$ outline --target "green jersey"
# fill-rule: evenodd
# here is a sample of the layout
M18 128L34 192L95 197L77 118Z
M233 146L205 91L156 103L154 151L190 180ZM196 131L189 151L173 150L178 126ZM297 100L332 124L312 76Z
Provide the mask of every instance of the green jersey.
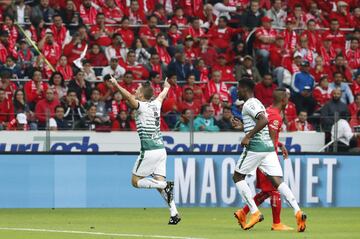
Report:
M157 100L155 100L148 102L143 102L139 101L139 107L136 112L136 116L135 118L137 130L141 143L141 150L152 150L164 148L164 145L161 132L160 131L160 122L161 102Z
M260 113L264 113L266 116L266 110L262 103L258 99L254 98L250 98L244 103L243 107L242 112L244 127L244 131L246 134L254 128L256 124L257 118ZM249 151L258 152L270 152L274 151L274 147L269 133L268 126L265 126L260 132L256 133L250 141L248 149Z

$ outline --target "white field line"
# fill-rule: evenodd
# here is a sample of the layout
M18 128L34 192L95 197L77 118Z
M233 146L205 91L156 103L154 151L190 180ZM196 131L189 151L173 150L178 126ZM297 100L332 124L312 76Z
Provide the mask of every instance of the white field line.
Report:
M95 235L105 236L126 237L130 237L151 238L158 238L179 239L204 239L206 238L188 237L171 236L155 235L135 234L126 234L114 233L94 232L82 231L62 230L43 229L29 228L16 228L0 227L0 230L7 231L20 231L39 232L60 233L74 234Z

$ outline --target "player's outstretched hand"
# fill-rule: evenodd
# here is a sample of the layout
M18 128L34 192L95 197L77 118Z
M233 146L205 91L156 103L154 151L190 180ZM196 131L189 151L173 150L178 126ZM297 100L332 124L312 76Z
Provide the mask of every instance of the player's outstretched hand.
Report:
M110 80L110 81L113 85L117 85L117 81L113 76L112 74Z
M168 81L168 78L166 78L164 82L164 88L170 88L171 86Z

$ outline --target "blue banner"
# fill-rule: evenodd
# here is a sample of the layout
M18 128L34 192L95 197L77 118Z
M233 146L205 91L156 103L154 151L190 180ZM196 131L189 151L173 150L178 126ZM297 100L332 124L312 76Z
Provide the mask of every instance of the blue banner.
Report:
M166 205L155 190L133 188L130 183L132 169L137 156L132 155L0 155L0 208L55 208L74 207L78 208L127 207L162 207ZM283 160L284 178L302 206L311 207L360 207L360 188L358 184L360 177L359 171L360 165L359 156L317 155L291 155L289 160ZM238 206L243 205L232 181L232 174L239 155L185 155L168 155L167 172L167 178L175 181L175 198L177 205L189 207L205 206L218 207ZM255 192L253 185L253 178L247 180Z

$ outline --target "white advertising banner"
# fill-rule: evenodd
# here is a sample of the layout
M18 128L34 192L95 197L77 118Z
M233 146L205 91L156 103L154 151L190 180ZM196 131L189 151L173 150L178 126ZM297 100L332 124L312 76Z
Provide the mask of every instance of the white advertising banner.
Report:
M59 152L136 152L140 150L139 139L136 132L112 132L108 133L85 131L53 131L49 132L41 131L19 131L15 132L9 131L0 131L0 152L41 152L46 151ZM242 152L240 142L244 134L231 132L213 133L198 132L194 134L194 144L193 146L194 152L217 152L221 153ZM280 134L280 142L284 143L290 152L317 152L325 145L325 137L324 133L310 132L295 132L293 133L286 133ZM190 148L190 134L179 132L163 132L163 138L168 152L189 152Z

